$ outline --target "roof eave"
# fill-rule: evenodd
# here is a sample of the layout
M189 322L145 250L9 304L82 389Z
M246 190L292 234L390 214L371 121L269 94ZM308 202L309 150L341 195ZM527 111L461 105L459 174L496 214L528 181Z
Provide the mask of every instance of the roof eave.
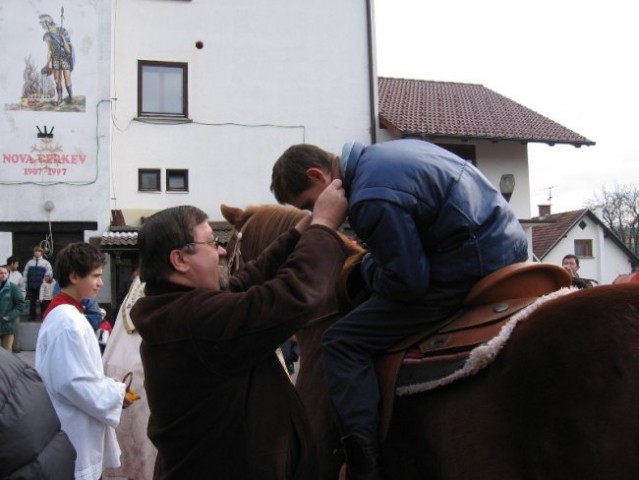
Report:
M556 139L526 138L504 137L471 135L451 134L447 134L432 132L419 132L403 131L388 121L379 121L382 126L390 131L396 136L403 138L418 138L427 139L433 141L444 139L453 139L465 142L472 140L484 140L496 143L504 141L513 142L519 142L524 145L531 143L544 143L550 146L561 144L571 145L577 148L584 146L593 146L597 143L589 140L579 141Z

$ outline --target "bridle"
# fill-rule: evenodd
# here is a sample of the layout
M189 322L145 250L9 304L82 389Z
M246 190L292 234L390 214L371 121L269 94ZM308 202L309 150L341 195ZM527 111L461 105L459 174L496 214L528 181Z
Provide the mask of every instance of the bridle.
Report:
M244 234L246 228L254 217L252 215L241 228L238 232L236 229L236 240L232 251L228 257L227 266L229 274L230 275L234 274L240 267L240 263L242 255L241 249L241 245Z

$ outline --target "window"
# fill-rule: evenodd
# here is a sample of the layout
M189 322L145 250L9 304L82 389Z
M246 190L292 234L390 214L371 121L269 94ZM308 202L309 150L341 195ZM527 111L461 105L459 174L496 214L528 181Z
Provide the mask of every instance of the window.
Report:
M593 257L592 251L593 253L592 246L592 240L588 239L574 239L574 252L576 256L580 258L583 257Z
M188 118L188 63L144 61L140 60L138 64L138 117L159 116L183 118Z
M166 174L166 191L188 192L188 170L176 170L167 169Z
M449 151L463 159L468 161L472 163L473 165L477 165L476 149L474 145L462 144L441 144L437 144L437 145Z
M138 191L161 191L160 182L161 169L138 169Z

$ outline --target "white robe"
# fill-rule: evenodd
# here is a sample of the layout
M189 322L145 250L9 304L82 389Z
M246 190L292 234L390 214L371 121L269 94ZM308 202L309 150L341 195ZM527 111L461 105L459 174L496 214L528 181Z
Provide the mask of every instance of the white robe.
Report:
M40 329L36 345L35 366L45 385L61 423L77 452L75 479L97 480L105 468L119 466L120 451L114 429L119 424L125 392L125 385L105 376L99 347L94 331L85 317L72 305L62 304L50 311Z
M138 299L144 295L144 285L137 276L132 283L120 309L102 358L106 375L122 379L128 372L132 372L131 389L142 397L123 412L120 424L116 430L117 439L122 450L121 461L121 467L117 469L111 469L103 473L109 477L121 477L139 480L152 480L157 450L147 436L147 427L150 411L144 386L144 373L139 349L141 342L141 336L136 332L130 316L130 310Z

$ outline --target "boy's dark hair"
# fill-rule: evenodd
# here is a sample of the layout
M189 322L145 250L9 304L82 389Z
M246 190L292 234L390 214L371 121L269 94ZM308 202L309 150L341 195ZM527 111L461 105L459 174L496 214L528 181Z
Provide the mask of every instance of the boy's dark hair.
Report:
M69 276L74 273L81 278L84 278L97 268L104 265L106 261L105 254L100 251L95 247L85 242L75 242L68 245L58 252L55 260L54 271L54 275L62 289L70 283Z
M291 198L300 194L309 188L311 185L310 179L305 175L308 168L316 167L326 172L332 172L332 162L335 156L313 145L300 144L289 147L279 158L273 166L272 177L271 190L278 202L282 204L286 203L290 203Z
M6 261L6 264L9 265L19 261L18 257L13 255L11 256L9 256Z
M156 283L166 279L167 275L174 270L169 258L172 250L181 248L194 241L193 232L194 227L208 219L207 214L199 208L192 206L178 206L163 210L148 218L139 232L138 241L140 256L140 279L144 282Z

